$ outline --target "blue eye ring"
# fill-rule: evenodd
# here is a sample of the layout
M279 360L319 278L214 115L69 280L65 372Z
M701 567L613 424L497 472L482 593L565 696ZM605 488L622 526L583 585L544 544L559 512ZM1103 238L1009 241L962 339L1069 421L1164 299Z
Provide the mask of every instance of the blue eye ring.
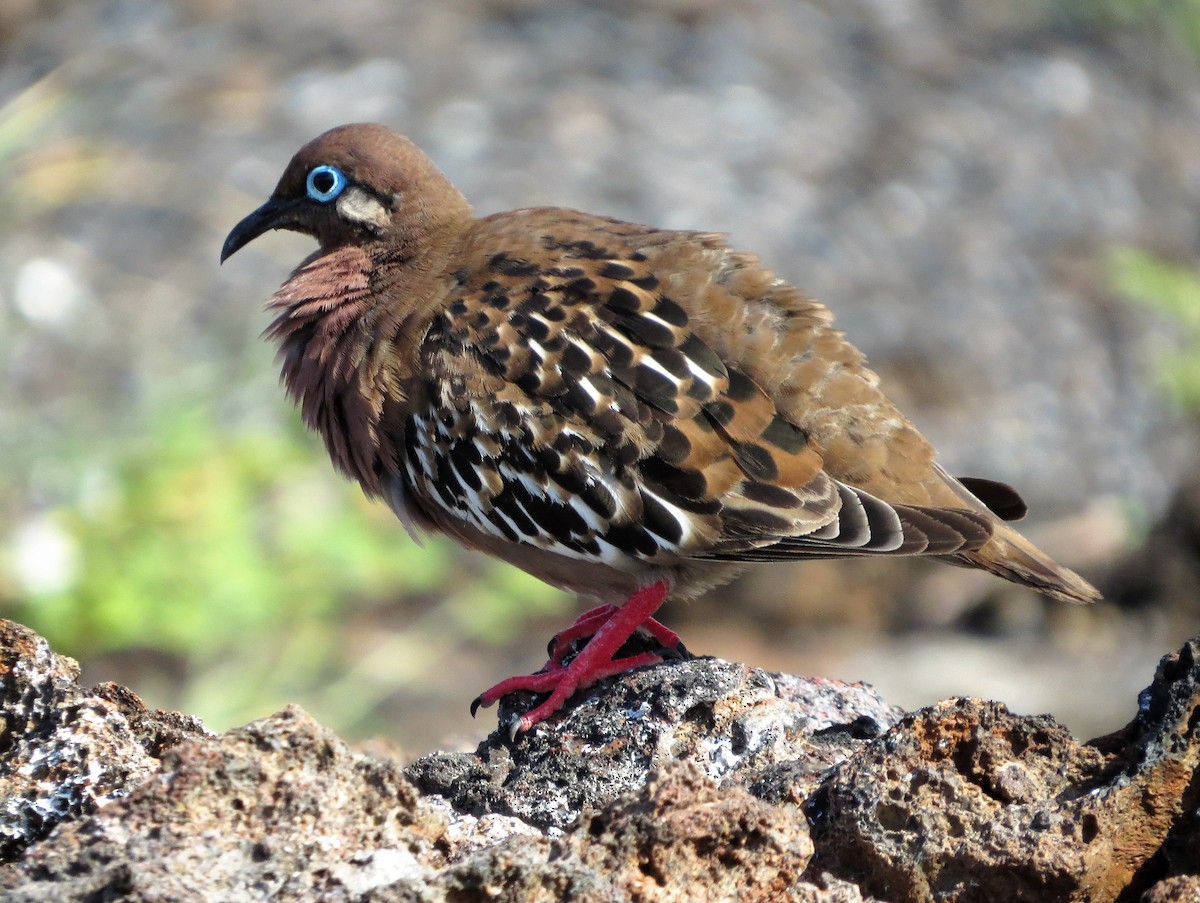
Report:
M342 172L335 167L327 165L321 165L312 169L309 173L306 180L306 190L308 198L321 203L329 203L338 197L348 184L348 180Z

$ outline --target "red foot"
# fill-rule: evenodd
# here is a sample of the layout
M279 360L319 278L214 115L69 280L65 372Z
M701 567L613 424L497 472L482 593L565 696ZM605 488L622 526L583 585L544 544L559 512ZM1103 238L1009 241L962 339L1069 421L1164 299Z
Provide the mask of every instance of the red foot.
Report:
M573 625L560 633L554 638L550 659L542 672L509 678L484 691L472 704L472 715L480 706L488 707L504 696L518 691L551 692L548 699L515 721L511 729L512 736L531 727L558 710L574 692L603 678L643 665L661 661L661 656L651 651L614 660L613 655L639 627L645 627L663 646L679 646L679 636L651 617L666 598L669 586L665 579L636 592L621 606L601 606L584 613ZM572 642L590 633L592 637L570 664L565 666L561 663Z

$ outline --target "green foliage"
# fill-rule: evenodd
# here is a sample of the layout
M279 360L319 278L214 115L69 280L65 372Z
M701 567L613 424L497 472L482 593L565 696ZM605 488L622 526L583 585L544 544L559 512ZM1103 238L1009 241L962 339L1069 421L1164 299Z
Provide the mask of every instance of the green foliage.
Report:
M84 658L106 650L128 656L131 649L155 650L152 659L166 653L186 673L186 688L150 702L185 707L219 728L298 700L344 727L369 716L372 706L392 690L423 679L423 668L452 648L474 640L501 641L530 614L562 607L562 595L510 568L493 564L485 581L465 568L451 544L435 540L414 544L384 505L366 500L358 488L336 478L316 438L295 431L245 430L224 433L204 411L183 410L161 416L142 443L118 449L112 466L82 477L78 500L52 513L53 522L74 546L74 576L63 585L27 586L13 615L48 637L56 649ZM373 612L393 609L412 621L393 633L375 629ZM352 658L346 627L361 621L359 644L375 650L360 660Z
M143 643L203 660L252 633L275 628L290 621L327 617L341 598L377 593L402 582L410 588L427 588L443 574L447 562L438 549L421 550L381 531L317 464L291 436L267 433L226 436L216 431L201 413L189 412L165 417L155 440L130 450L80 505L59 512L58 519L77 544L81 564L76 584L49 597L30 600L40 626L69 648L114 648Z
M1069 26L1095 31L1111 32L1128 29L1156 33L1166 41L1176 44L1196 58L1200 58L1200 0L1051 0L1050 6L1053 16Z
M1192 269L1169 262L1137 249L1126 248L1113 251L1110 260L1111 279L1115 288L1125 296L1178 324L1178 345L1160 352L1157 362L1159 379L1169 397L1188 411L1200 414L1200 276Z

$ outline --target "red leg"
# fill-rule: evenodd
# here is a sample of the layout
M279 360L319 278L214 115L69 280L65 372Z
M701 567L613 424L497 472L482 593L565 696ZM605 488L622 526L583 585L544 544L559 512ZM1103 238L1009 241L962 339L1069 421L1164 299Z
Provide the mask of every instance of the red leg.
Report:
M645 653L614 660L613 655L639 627L653 620L652 635L661 640L663 635L669 635L678 645L678 637L651 617L666 598L669 586L665 579L637 591L620 607L604 613L604 606L586 613L563 634L573 631L585 620L589 629L603 617L603 622L576 658L565 667L560 664L540 673L509 678L484 691L472 704L472 714L481 706L490 706L504 696L517 691L552 692L547 700L514 722L512 730L514 735L543 720L559 709L576 690L587 686L602 678L642 665L660 661L661 657L654 653ZM555 666L554 657L547 665Z
M580 615L571 626L555 634L549 649L550 661L559 664L569 651L571 646L577 639L594 635L597 631L619 608L614 605L604 605L589 610Z
M664 647L671 649L683 646L678 634L671 630L662 623L651 617L646 619L639 627L645 630Z
M561 665L563 659L571 650L572 643L581 638L591 636L620 609L612 604L591 609L584 613L569 627L554 636L549 652L550 660L547 665ZM644 629L665 648L676 648L682 644L679 636L654 618L649 617L634 629Z

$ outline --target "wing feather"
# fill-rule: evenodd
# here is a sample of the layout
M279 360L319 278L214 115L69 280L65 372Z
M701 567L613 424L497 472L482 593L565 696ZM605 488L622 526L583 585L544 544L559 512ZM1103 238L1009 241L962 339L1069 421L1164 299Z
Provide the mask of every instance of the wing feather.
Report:
M464 274L422 342L425 407L413 409L405 425L404 472L412 496L491 535L577 558L654 562L701 558L738 561L873 554L943 554L979 548L991 534L988 518L966 510L890 504L827 473L821 449L744 368L722 358L693 328L687 304L673 298L644 249L649 236L614 220L608 241L575 242L548 230L535 250L475 255L484 263Z

